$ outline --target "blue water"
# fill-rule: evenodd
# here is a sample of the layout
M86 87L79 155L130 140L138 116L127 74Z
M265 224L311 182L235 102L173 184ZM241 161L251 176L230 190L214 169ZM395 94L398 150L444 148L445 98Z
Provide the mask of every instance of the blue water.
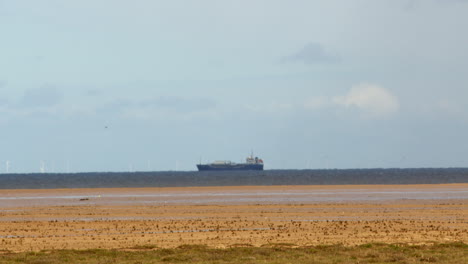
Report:
M41 189L64 188L107 188L130 187L177 187L200 186L240 186L255 185L260 186L283 185L347 185L370 184L435 184L458 183L468 183L468 168L422 168L420 169L358 169L328 170L277 170L255 171L207 172L135 172L79 173L67 174L63 173L51 174L0 174L0 189Z

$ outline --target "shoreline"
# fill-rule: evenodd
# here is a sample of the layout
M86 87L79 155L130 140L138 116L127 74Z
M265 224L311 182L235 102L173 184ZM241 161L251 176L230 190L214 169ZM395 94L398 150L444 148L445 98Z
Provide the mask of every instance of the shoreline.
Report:
M124 190L128 189L143 190L147 189L150 190L168 190L189 189L200 190L217 189L221 188L226 189L237 189L241 188L250 189L273 189L289 187L296 188L318 189L323 188L332 188L345 189L368 188L391 187L411 188L420 187L426 188L447 186L448 187L453 187L468 188L468 183L435 183L433 184L339 184L317 185L312 184L308 185L241 185L225 186L221 185L217 186L194 186L172 187L100 187L92 188L88 187L72 188L40 188L8 189L0 189L0 193L8 191L38 191L61 190L65 191L74 190Z
M121 205L135 204L174 205L222 204L226 205L265 204L302 204L325 203L354 203L358 202L379 203L398 202L404 200L453 200L468 199L468 184L426 184L422 185L300 185L262 186L238 186L178 187L114 188L88 188L66 189L24 189L0 190L0 208L40 206Z

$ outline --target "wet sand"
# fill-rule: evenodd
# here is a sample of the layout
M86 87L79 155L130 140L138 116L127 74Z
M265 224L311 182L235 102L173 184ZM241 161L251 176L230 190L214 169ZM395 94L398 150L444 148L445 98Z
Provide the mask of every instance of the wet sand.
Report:
M337 243L351 245L375 242L398 243L468 242L468 184L448 184L444 185L397 185L277 186L157 188L14 190L0 190L0 250L22 251L47 249L126 248L151 244L161 247L174 247L184 244L205 244L215 247L226 247L242 244L258 246L275 243L286 243L299 246Z

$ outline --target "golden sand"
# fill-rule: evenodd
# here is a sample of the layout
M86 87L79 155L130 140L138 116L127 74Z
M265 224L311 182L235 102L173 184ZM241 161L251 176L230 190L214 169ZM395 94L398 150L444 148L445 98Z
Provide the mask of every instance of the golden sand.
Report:
M4 198L0 211L0 250L23 251L49 249L128 248L150 244L160 247L174 247L184 244L204 244L215 247L225 247L242 244L258 246L275 243L286 243L296 245L340 244L351 245L375 242L420 244L438 242L468 242L468 200L465 193L468 189L468 184L452 184L448 185L360 186L284 186L262 187L213 187L179 188L34 190L0 190L0 197ZM402 199L399 195L406 190L419 194L415 189L427 194L436 193L440 196L447 195L448 199ZM366 191L370 193L380 189L383 199L366 199ZM352 199L330 202L333 197L341 194L345 197L365 197L362 199ZM226 193L237 199L219 201L218 197ZM252 202L261 194L272 195L275 199L266 199L263 195L259 202ZM314 200L313 196L307 196L308 192L319 193L322 200ZM296 202L293 198L302 195L311 201ZM450 193L460 193L460 198L451 198Z

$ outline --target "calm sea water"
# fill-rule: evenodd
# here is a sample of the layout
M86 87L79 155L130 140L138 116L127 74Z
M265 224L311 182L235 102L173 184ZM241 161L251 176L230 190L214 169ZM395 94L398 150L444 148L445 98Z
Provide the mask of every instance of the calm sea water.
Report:
M261 186L278 185L347 185L370 184L433 184L456 183L468 183L468 168L424 168L420 169L357 169L335 170L279 170L224 172L132 172L84 173L63 174L65 173L47 174L0 174L0 189L41 189L64 188L105 188L128 187L177 187L200 186L236 186L257 185Z

